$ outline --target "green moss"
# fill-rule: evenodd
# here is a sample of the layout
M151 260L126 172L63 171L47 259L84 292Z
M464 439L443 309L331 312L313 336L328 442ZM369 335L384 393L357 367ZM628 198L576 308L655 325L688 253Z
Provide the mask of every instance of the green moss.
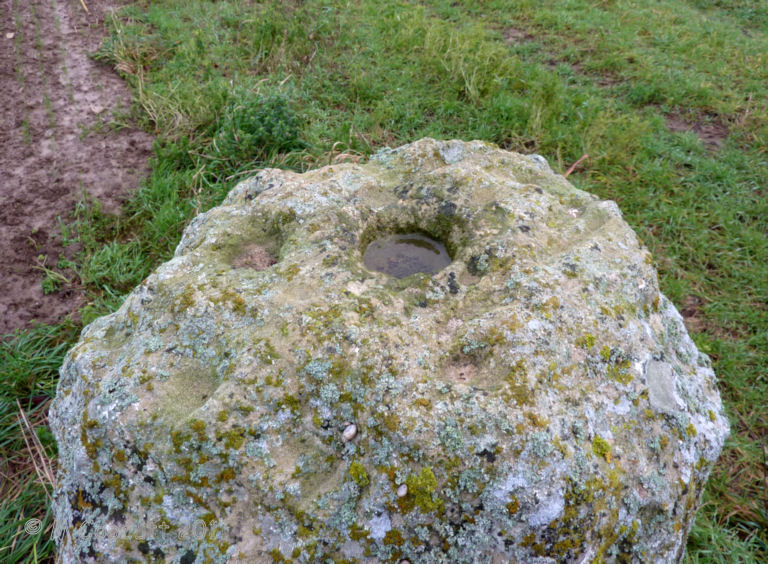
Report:
M93 504L87 500L87 494L82 489L78 489L76 496L76 505L75 503L77 509L82 512L93 508Z
M592 442L592 448L593 452L596 456L601 457L610 462L611 458L611 448L609 443L604 439L597 435L596 435Z
M505 400L512 400L519 406L530 405L534 404L532 392L528 385L527 368L525 361L519 358L510 368L505 380L509 387L504 394Z
M579 346L588 350L594 346L596 342L595 336L591 334L587 334L583 336L576 339L575 344Z
M370 482L369 476L366 470L362 464L356 461L352 462L349 468L349 474L351 477L361 488L367 486Z
M390 529L384 536L383 543L387 545L399 546L403 545L405 541L400 531L394 529Z
M256 348L254 355L259 362L265 365L270 365L280 358L279 354L268 339L259 338L255 342Z
M295 396L290 394L286 394L279 400L278 407L286 407L295 415L299 415L301 411L301 401Z
M427 409L431 409L431 401L425 398L418 398L413 401L413 405L416 406L423 407Z
M399 431L401 423L399 416L393 413L389 413L383 417L383 424L389 431L394 432Z
M273 562L282 563L289 563L292 561L284 556L278 548L273 548L269 553L272 558Z
M231 304L232 310L242 315L246 313L247 305L245 301L241 295L235 291L229 288L225 288L218 296L211 298L211 302L215 304L227 303Z
M624 362L612 365L607 370L607 376L612 380L625 385L631 383L634 378L629 370L629 361L624 361Z
M696 437L698 433L696 427L692 424L694 423L689 423L687 427L686 428L686 432L687 436L691 438Z
M189 422L190 428L198 434L198 438L203 438L206 427L206 425L204 421L198 419L194 419Z
M546 553L564 561L578 554L586 541L584 533L593 529L599 514L606 511L610 513L608 524L600 529L600 538L604 539L596 558L601 560L605 552L626 532L617 527L618 511L610 505L609 500L620 495L623 488L620 471L613 470L608 473L607 481L593 475L581 484L569 478L565 496L565 507L563 517L549 526L556 531L557 542Z
M408 487L408 495L416 505L426 512L437 510L443 505L443 501L438 498L434 495L437 488L437 480L431 468L423 468L419 475L412 474L405 480Z
M531 411L526 411L524 415L529 422L531 426L542 429L546 429L550 423L549 419L535 412Z
M236 477L235 471L231 468L226 468L220 472L217 476L215 481L218 483L226 482L234 480Z
M176 309L181 310L185 310L191 307L195 304L194 297L194 288L188 284L181 293L178 303L180 307Z
M279 271L279 274L284 277L287 282L292 281L295 276L300 272L300 266L297 264L293 264Z
M90 439L88 435L88 430L96 428L98 425L98 421L88 417L87 408L83 411L80 436L81 441L86 451L87 456L92 460L96 458L98 451L102 446L102 442L100 438L93 440Z
M315 533L312 530L301 524L300 523L297 529L297 534L299 537L304 539L312 537Z
M245 437L245 430L239 427L235 427L223 433L217 433L217 440L223 440L226 448L238 450L242 447Z
M370 534L368 530L361 527L356 523L353 523L349 531L349 535L352 540L363 540L368 538Z
M607 364L606 369L606 376L610 379L625 385L630 383L633 379L630 369L631 365L631 359L619 348L612 348L608 346L603 346L600 351L600 358Z
M183 432L176 430L172 430L170 434L174 452L178 453L181 451L181 447L186 440L187 436Z
M111 488L117 498L124 502L128 500L128 492L124 490L122 477L117 472L108 472L102 480L102 483L106 486Z

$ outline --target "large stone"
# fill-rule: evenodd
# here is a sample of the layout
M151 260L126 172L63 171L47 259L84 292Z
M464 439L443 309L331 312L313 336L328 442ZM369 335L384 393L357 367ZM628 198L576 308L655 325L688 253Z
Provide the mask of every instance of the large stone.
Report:
M680 559L706 479L729 432L709 359L697 350L673 305L660 294L651 256L622 218L616 205L576 189L540 158L506 152L484 143L424 141L381 152L364 165L336 165L302 174L267 169L234 188L222 205L196 218L187 229L175 255L130 294L118 312L91 323L66 359L50 420L60 447L60 480L55 496L55 534L62 562L167 560L172 562L377 561L445 562L672 561ZM378 236L409 231L425 234L444 243L453 262L436 274L396 278L364 268L365 247Z

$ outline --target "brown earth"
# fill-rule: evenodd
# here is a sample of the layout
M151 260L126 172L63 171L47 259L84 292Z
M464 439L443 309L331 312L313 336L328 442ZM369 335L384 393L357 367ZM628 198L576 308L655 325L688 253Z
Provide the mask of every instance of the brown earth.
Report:
M678 115L667 115L665 120L667 129L673 132L687 132L691 131L695 133L705 148L711 152L715 152L721 149L729 134L729 127L717 116L706 116L696 119L691 119Z
M689 332L696 333L704 332L707 328L707 322L702 310L703 306L703 302L698 296L692 295L688 295L683 299L682 308L680 312L684 320L686 327Z
M79 0L0 0L2 19L0 35L0 135L2 146L0 153L0 335L28 327L34 322L52 323L74 315L84 299L82 290L73 284L46 295L42 289L43 272L39 266L55 267L61 258L71 258L72 247L63 248L58 219L66 220L83 192L100 201L106 211L118 211L123 200L146 174L152 139L149 135L134 128L109 128L116 112L125 112L132 97L126 85L112 69L88 58L100 46L106 34L104 23L117 3L97 0L84 0L88 13Z
M502 35L508 45L523 43L535 39L534 35L518 28L512 27L508 27L501 30Z

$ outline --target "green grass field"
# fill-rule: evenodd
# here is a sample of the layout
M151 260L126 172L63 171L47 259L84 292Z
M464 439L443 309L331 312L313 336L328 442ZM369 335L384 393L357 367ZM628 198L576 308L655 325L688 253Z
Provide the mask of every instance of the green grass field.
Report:
M91 296L82 316L85 323L120 306L122 297L171 254L185 225L197 213L217 204L239 179L266 165L303 170L337 161L363 159L383 146L397 146L423 137L483 139L510 150L542 154L562 173L585 154L589 154L568 178L578 187L615 202L655 256L664 293L684 312L696 343L713 358L733 431L711 480L688 544L688 562L768 562L768 170L768 0L675 0L447 1L314 0L238 1L167 0L134 2L112 21L111 36L95 56L115 67L132 86L136 100L129 115L115 116L116 124L137 123L157 136L151 173L119 217L104 215L94 203L84 202L63 222L64 238L80 246L75 270ZM58 364L81 330L72 323L8 335L0 348L0 562L22 562L51 559L49 493L56 451L44 414L55 392ZM33 516L42 520L45 534L27 536L22 525Z

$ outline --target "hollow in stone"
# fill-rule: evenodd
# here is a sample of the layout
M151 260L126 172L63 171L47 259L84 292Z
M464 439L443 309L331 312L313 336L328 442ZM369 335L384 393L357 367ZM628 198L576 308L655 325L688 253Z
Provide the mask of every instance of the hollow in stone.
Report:
M451 258L443 244L420 233L409 233L405 234L392 234L372 241L367 247L363 256L364 263L367 268L385 273L399 279L420 272L430 274L435 274L451 263Z

